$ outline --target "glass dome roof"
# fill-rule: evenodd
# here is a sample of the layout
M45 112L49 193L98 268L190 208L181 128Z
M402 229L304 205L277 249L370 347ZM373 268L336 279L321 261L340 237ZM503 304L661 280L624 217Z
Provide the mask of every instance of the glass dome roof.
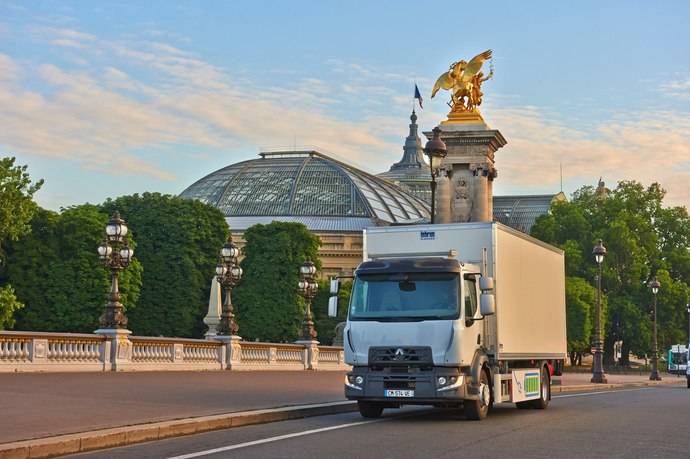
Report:
M383 179L374 176L315 151L286 151L260 154L261 158L233 164L212 173L193 184L181 193L181 197L198 199L219 208L227 217L259 217L263 216L371 218L377 224L401 223L430 218L428 206L425 202Z

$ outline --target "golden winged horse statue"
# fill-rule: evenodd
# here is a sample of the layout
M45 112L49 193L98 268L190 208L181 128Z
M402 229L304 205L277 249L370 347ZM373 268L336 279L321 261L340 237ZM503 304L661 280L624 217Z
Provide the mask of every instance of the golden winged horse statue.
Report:
M486 77L481 70L484 62L492 58L492 50L488 50L477 55L468 62L461 60L451 64L449 70L440 76L437 80L434 86L431 95L432 99L440 89L451 90L451 112L476 111L476 107L480 105L482 100L481 84L489 79L493 76L493 66Z

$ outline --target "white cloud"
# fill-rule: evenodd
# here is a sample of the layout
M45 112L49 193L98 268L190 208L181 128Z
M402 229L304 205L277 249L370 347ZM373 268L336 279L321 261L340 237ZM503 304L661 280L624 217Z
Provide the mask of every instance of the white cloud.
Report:
M326 76L291 79L292 84L267 84L242 78L183 49L161 42L105 42L74 29L42 28L37 32L47 43L54 42L72 61L89 51L89 66L69 67L57 64L18 62L8 55L0 54L0 145L10 151L75 161L86 168L123 174L140 174L160 180L175 180L167 162L155 161L142 153L151 150L174 152L176 145L190 145L187 155L201 158L214 152L225 157L240 147L250 148L297 144L315 145L371 172L383 171L400 158L408 121L401 113L409 113L413 95L404 96L392 88L414 81L407 75L334 59L327 62L333 82ZM668 189L667 203L690 206L690 119L685 113L671 112L620 113L595 128L572 127L538 106L516 106L516 99L494 97L501 106L485 106L483 112L490 125L501 130L510 143L496 154L500 185L529 189L548 186L551 191L558 188L560 161L567 181L593 184L601 175L609 182L630 178L648 184L656 180ZM419 113L422 130L428 130L446 115L444 103L426 100L427 109ZM30 74L40 77L48 89L29 91L23 79ZM346 105L358 111L354 121L346 120L336 114ZM690 81L669 82L669 90L688 91ZM206 153L191 151L198 147Z
M47 40L73 40L84 48L104 55L108 64L102 68L72 69L53 64L37 64L35 73L50 87L47 91L25 90L16 75L12 81L0 84L0 123L7 131L0 140L4 148L28 154L74 160L86 168L146 175L162 180L174 179L174 174L163 165L144 160L137 152L180 144L212 148L220 151L243 144L259 146L292 144L294 139L332 151L356 163L367 164L371 157L398 147L382 139L376 126L365 120L354 122L344 121L328 113L324 108L337 103L327 83L315 78L305 78L292 87L256 87L246 81L235 81L231 74L186 51L160 42L131 45L101 42L90 35L71 30L42 28L39 33L48 35ZM118 60L125 67L152 74L156 84L136 78L119 66L112 65ZM0 65L10 74L19 75L19 65L8 56L0 55Z
M21 66L7 55L0 52L0 80L4 80L9 81L16 80L22 76L22 71Z
M658 90L666 96L677 98L683 100L690 100L690 77L686 77L680 79L664 82L659 85Z
M560 162L563 166L564 179L584 184L595 183L601 175L609 182L616 182L620 180L637 180L647 185L658 181L668 192L666 200L667 205L684 205L690 208L690 123L690 117L683 113L663 112L627 113L625 118L604 122L591 131L567 126L554 117L547 116L537 107L514 107L510 108L494 108L487 117L493 126L499 127L509 144L497 153L497 162L500 172L500 180L515 187L551 186L551 189L558 189Z

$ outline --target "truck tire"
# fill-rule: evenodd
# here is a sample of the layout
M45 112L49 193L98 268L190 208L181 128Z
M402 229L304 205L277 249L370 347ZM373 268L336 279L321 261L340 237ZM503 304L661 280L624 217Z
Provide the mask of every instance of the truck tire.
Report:
M542 410L547 408L549 404L550 398L550 373L547 367L543 366L540 372L541 373L540 380L540 397L537 399L529 401L531 407L535 409L540 409Z
M384 408L382 404L372 402L358 401L358 408L361 416L365 418L379 418L382 414Z
M480 373L480 392L478 400L464 400L464 413L467 419L472 420L481 420L486 418L492 406L493 402L487 371L484 368Z
M687 388L690 388L690 377L688 377L687 380Z

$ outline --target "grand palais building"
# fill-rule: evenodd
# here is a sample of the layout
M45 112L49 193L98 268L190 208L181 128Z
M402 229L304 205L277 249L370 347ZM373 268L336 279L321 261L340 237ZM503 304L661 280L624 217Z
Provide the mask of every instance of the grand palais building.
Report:
M327 277L345 273L350 274L362 260L362 231L365 227L428 222L430 218L430 170L424 160L423 149L418 133L417 116L412 112L409 133L404 143L402 159L391 166L389 171L373 175L314 150L262 152L258 158L229 165L208 175L194 183L181 193L182 197L201 200L220 209L225 215L235 241L242 247L244 231L255 224L267 224L273 221L294 222L302 223L322 240L319 254L322 264L322 276ZM493 197L494 219L527 233L538 216L547 212L552 201L566 199L562 192L555 195L497 196Z

